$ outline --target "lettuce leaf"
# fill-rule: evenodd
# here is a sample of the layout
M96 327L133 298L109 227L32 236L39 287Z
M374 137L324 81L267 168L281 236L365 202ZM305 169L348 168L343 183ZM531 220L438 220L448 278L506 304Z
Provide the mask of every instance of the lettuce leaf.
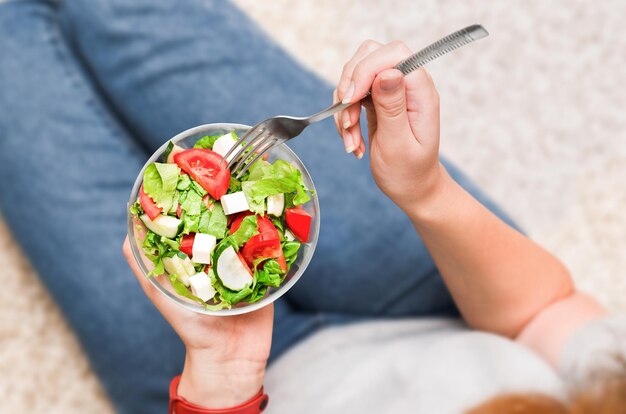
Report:
M238 249L249 240L254 235L258 234L257 221L257 216L253 215L245 217L242 221L240 226L230 237L232 241L236 244L235 250L240 250Z
M202 202L202 198L196 191L190 190L187 191L183 201L181 201L181 207L188 215L199 216L201 213L203 204Z
M257 302L262 299L265 295L268 287L265 285L259 284L255 286L255 287L247 300L248 303L253 303Z
M175 274L173 274L168 276L172 286L176 292L178 294L182 296L205 305L205 302L201 299L192 294L186 286L181 282L177 278Z
M144 179L143 184L145 193L152 198L156 204L166 212L171 209L177 186L179 173L179 168L176 164L152 163L146 169L144 173Z
M184 211L180 218L183 222L183 231L180 233L183 235L198 232L199 230L200 218L202 217L199 215L191 215L185 212Z
M207 209L206 209L201 214L198 226L198 232L203 233L208 233L209 223L210 223L211 211Z
M264 268L260 270L258 268L256 271L255 277L257 281L257 284L275 287L279 287L283 279L282 275L279 273L274 273L270 272Z
M131 205L129 211L130 209L131 214L136 216L138 217L144 214L144 212L139 201L137 201Z
M217 238L220 239L224 238L226 233L227 227L227 219L222 207L219 203L214 204L206 231L206 233L213 235Z
M304 184L301 171L290 163L283 160L277 160L273 165L264 161L258 163L251 167L251 171L247 181L242 182L242 189L250 205L252 211L259 212L252 208L254 204L256 209L268 196L283 193L296 193L293 202L296 205L304 204L310 200L310 192Z
M282 244L283 251L288 267L296 260L298 251L302 243L295 241L287 241Z
M223 135L216 135L210 136L208 135L201 138L194 144L194 148L199 148L212 149L214 144L216 140L222 136Z
M159 235L149 230L148 230L145 238L142 244L142 249L145 256L153 263L154 268L148 275L148 277L155 275L159 275L164 273L164 268L162 258L175 253L179 248L179 244L174 240L169 239Z

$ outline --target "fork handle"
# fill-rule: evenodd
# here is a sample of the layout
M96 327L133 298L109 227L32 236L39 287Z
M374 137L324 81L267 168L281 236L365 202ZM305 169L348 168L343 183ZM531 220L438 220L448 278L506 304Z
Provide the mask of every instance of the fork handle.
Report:
M394 68L400 70L405 76L427 63L456 49L472 42L488 36L487 30L481 25L475 24L462 29L451 34L443 38L421 50L394 66ZM346 108L355 102L345 104L338 102L319 112L307 118L309 124L325 119ZM370 90L362 99L370 95Z

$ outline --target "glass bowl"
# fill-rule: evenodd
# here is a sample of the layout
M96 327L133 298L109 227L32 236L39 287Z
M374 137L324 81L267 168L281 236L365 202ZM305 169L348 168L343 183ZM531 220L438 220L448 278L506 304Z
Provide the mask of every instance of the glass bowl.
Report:
M302 207L312 216L312 220L309 241L301 245L297 258L292 265L283 283L277 288L269 287L264 298L255 303L239 303L230 309L214 310L208 310L200 304L177 294L173 289L167 275L153 276L148 279L165 296L179 305L189 310L202 314L222 316L244 314L261 308L273 302L288 291L299 279L306 269L313 255L318 239L320 224L320 208L313 181L302 162L290 148L282 144L269 150L269 162L279 159L287 160L301 170L306 187L314 191L310 201ZM128 216L128 232L130 244L134 258L146 276L154 267L151 261L145 257L141 248L143 233L140 228L144 225L132 216L128 209L138 198L140 188L142 184L144 169L152 162L159 161L167 146L166 141L148 160L137 177L132 190L127 208ZM191 148L197 140L206 135L212 135L225 134L233 130L240 138L251 126L239 124L221 123L203 125L192 128L180 133L170 140L183 148Z

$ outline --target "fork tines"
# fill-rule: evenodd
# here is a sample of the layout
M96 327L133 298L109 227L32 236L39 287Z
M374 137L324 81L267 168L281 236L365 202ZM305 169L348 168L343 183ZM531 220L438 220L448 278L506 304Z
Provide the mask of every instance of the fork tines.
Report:
M225 154L224 159L228 161L228 166L231 170L231 173L238 179L262 156L275 144L277 140L268 130L264 123L260 123L252 128L238 140L236 144Z

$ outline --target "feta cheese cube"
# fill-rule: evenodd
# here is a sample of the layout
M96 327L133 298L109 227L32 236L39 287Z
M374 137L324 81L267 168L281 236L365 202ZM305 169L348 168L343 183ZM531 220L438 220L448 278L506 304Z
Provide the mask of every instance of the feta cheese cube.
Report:
M231 132L218 138L214 143L212 150L213 151L219 154L223 157L227 154L230 149L235 145L237 141ZM230 161L235 154L235 151L228 157L227 161Z
M280 193L279 194L273 195L267 197L267 213L274 216L279 217L283 214L285 199L284 194Z
M205 272L201 272L189 277L192 294L205 302L213 298L216 292L211 283L209 276Z
M228 215L236 213L250 209L246 199L245 195L242 190L231 194L227 194L221 197L220 201L222 205L225 214Z
M192 249L192 261L196 263L207 264L211 264L211 255L215 247L216 243L216 237L210 234L196 233L193 244Z

